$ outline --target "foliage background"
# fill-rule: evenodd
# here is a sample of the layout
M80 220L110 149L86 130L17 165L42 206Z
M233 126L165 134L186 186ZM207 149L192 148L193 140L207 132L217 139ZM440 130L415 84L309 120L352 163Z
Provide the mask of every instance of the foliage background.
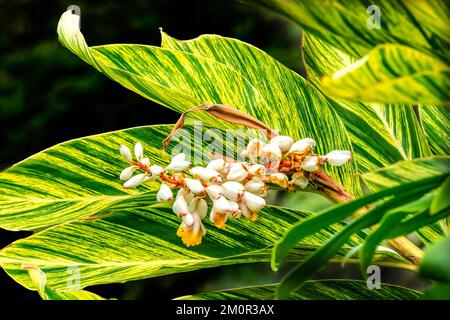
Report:
M0 170L57 143L88 135L143 125L175 122L179 115L164 107L151 107L152 102L128 90L98 73L59 44L56 34L56 26L61 13L71 4L80 5L82 12L81 27L91 44L124 43L139 43L159 45L161 40L159 28L180 39L188 39L208 33L237 38L261 48L290 68L302 72L299 50L299 30L295 25L256 7L249 7L236 2L224 0L207 0L177 1L173 0L129 1L124 5L122 1L113 0L97 2L55 0L51 1L23 0L12 1L0 0L0 96ZM120 285L103 285L101 295L126 299L160 297L170 298L199 291L199 283L207 287L224 285L243 277L248 280L253 275L255 282L275 276L268 265L263 267L259 266L260 271L256 277L253 267L242 266L199 271ZM0 299L40 299L36 293L19 286L1 270L0 275ZM11 232L0 229L0 248L17 239L27 236L27 232Z

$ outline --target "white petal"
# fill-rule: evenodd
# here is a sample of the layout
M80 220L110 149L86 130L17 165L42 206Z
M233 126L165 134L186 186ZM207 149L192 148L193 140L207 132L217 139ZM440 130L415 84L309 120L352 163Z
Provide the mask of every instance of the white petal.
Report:
M188 161L180 161L174 162L172 161L166 168L166 170L177 172L185 171L185 170L189 168L190 164L190 162Z
M288 177L283 173L278 173L280 172L271 174L270 179L270 181L274 184L281 186L283 188L287 188L288 186Z
M246 171L241 163L233 163L232 165L231 163L230 169L227 175L226 179L228 180L235 181L239 181L237 182L244 180L248 175L247 169Z
M188 213L182 216L182 218L183 222L186 227L190 227L192 226L194 222L194 218L192 214Z
M206 216L208 208L208 204L207 203L204 199L199 197L195 197L191 202L189 205L189 210L192 214L196 214L202 219Z
M125 181L131 178L133 174L137 167L135 166L132 166L128 167L123 170L122 171L120 175L120 179L121 181Z
M181 216L185 215L190 212L188 206L188 205L184 196L177 196L176 200L175 200L173 205L172 208L175 214L180 217Z
M222 159L217 159L210 161L206 168L215 170L216 171L220 173L222 173L226 168L226 162Z
M241 151L240 155L242 158L246 158L249 157L249 153L248 150L245 149Z
M188 204L190 203L195 196L193 193L186 189L182 187L182 189L181 187L177 193L176 197L183 196Z
M302 173L298 172L297 172L292 175L292 183L297 186L301 188L306 188L309 183L309 181Z
M150 171L152 174L153 175L158 176L163 172L163 168L160 166L156 165L152 165L151 167L150 165Z
M151 175L146 175L144 179L143 178L143 182L147 182L156 180L158 177L159 176Z
M272 144L268 144L265 146L264 147L261 154L261 158L265 160L266 161L271 162L276 161L281 158L282 154L282 153L278 145L273 143Z
M206 191L211 200L213 200L217 197L221 195L224 195L224 191L225 192L223 187L219 185L209 185L206 189Z
M251 175L256 176L262 178L264 178L265 174L265 168L263 165L259 164L253 164L249 169L248 171Z
M143 158L140 162L141 164L146 166L150 166L150 162L149 158Z
M314 148L316 144L316 143L313 139L309 138L305 138L303 139L298 141L294 143L291 147L289 151L289 153L302 153L307 152Z
M261 155L261 153L265 144L265 143L258 139L253 139L249 141L249 142L246 149L248 152L248 156L251 158L255 158Z
M130 162L132 161L132 158L130 150L127 146L123 145L120 145L120 153L125 161Z
M278 146L283 153L288 151L291 147L293 143L293 141L291 137L287 136L278 136L272 139L271 139L269 144L274 144L278 145Z
M234 181L228 181L224 183L223 182L222 186L224 190L224 194L226 198L230 200L237 201L241 198L243 194L245 189L243 185L241 183Z
M263 181L253 180L249 180L245 185L245 190L252 193L262 196L265 196L267 193L267 188L264 182Z
M159 190L157 194L157 201L169 201L169 202L173 200L173 196L172 191L165 183L162 183Z
M266 204L265 200L263 198L253 194L249 192L245 192L243 198L243 200L248 208L250 209L248 210L255 212L263 208Z
M216 213L228 213L233 211L233 209L229 201L223 196L220 196L213 201L214 208Z
M234 201L229 200L230 205L232 209L231 213L230 211L230 216L233 218L239 218L241 215L242 214L240 208L239 203Z
M205 193L206 191L205 187L203 185L200 181L195 179L185 178L184 181L188 189L195 194L201 195Z
M303 170L311 172L317 171L320 167L318 163L318 159L319 160L317 156L306 156L303 161L302 166L301 166Z
M213 182L218 183L222 182L222 179L220 175L216 170L202 167L198 166L191 169L190 170L190 174L194 176L198 176L201 179L207 182Z
M251 217L251 213L252 213L245 203L246 202L241 201L240 203L239 201L239 205L242 216L243 214L246 218L250 218Z
M332 151L326 155L327 161L329 163L334 166L339 166L344 164L348 161L352 159L352 155L351 151L343 150L335 150L333 151Z
M141 161L143 158L143 147L141 143L139 142L138 142L135 144L134 151L137 161Z
M186 160L186 155L183 153L181 153L173 157L172 158L171 162L187 161Z
M146 174L142 173L144 174L139 174L131 178L123 184L123 187L126 188L134 188L138 186L142 183L146 176Z

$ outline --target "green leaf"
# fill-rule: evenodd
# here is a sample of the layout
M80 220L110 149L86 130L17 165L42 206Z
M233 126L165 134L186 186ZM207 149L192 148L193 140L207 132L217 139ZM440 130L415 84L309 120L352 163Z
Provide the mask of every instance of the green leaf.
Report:
M448 64L432 56L417 50L401 45L386 44L373 48L366 56L344 69L338 71L331 76L322 79L322 86L327 94L346 99L380 103L395 103L426 104L444 106L450 106L450 68Z
M450 284L450 237L447 238L440 241L431 247L425 250L425 255L421 262L419 272L422 277Z
M450 176L445 180L437 191L437 192L431 204L430 211L431 215L435 214L440 211L450 207Z
M446 283L434 283L430 288L426 290L423 299L428 300L450 300L450 284Z
M429 144L434 154L441 155L450 155L450 144L447 142L450 141L450 130L448 129L448 125L450 122L450 109L446 108L431 106L427 106L419 108L424 131L428 139Z
M81 288L93 285L122 282L206 268L252 262L269 262L272 245L296 221L310 217L311 213L268 206L259 212L260 218L255 223L245 219L230 220L226 229L216 229L210 221L204 221L207 232L201 245L187 248L175 234L180 222L169 206L165 208L138 208L131 210L119 210L92 221L74 221L49 228L24 239L18 240L0 251L0 264L12 278L27 288L34 288L26 271L22 268L22 264L31 264L45 272L49 286L56 290L68 290L68 280L71 276L71 270L77 267L80 277L79 284ZM333 234L342 228L344 224L337 224L307 239L305 243L291 252L288 260L299 261L324 243ZM362 240L357 235L349 245L354 246ZM396 257L385 256L380 258L395 261ZM340 255L347 253L344 247Z
M381 29L368 29L368 21L373 19L374 11L368 12L368 6L374 4L360 0L330 1L324 2L313 0L253 0L249 2L261 3L269 8L286 16L301 26L308 32L320 37L335 47L355 57L360 57L364 55L374 46L387 43L395 43L407 45L413 48L438 55L442 58L448 60L448 50L450 43L448 29L448 7L444 1L396 1L382 0L375 3L380 9L380 17Z
M170 155L162 151L161 142L170 131L171 126L149 126L112 132L69 141L55 146L33 156L0 173L0 227L9 230L34 230L62 223L76 219L100 215L114 209L129 208L153 204L156 197L154 191L158 186L155 182L146 184L138 189L125 189L119 179L120 171L130 165L120 157L119 148L120 144L124 144L132 149L136 142L142 142L146 154L152 163L162 165L170 162Z
M382 284L380 289L376 290L371 290L367 288L366 282L357 280L318 280L314 281L307 281L303 287L298 291L290 294L288 299L299 300L414 300L419 299L423 296L420 292L406 288L388 284ZM269 300L274 298L277 284L253 286L230 289L180 297L175 300Z
M35 288L43 300L104 300L103 298L96 294L83 290L76 290L64 292L57 291L51 288L47 285L47 281L45 273L37 267L28 265L24 267L27 271Z
M367 104L360 102L352 102L339 99L328 99L335 110L344 122L354 149L354 154L358 167L358 171L362 173L375 170L401 160L409 160L429 156L431 152L413 107L408 105L399 105ZM352 58L316 37L306 33L304 50L310 81L320 88L319 78L335 72L348 66L353 62ZM430 107L433 111L437 109ZM443 110L445 108L437 108Z
M335 149L351 150L351 145L344 126L323 95L299 75L285 67L257 48L237 40L215 36L204 36L191 41L179 42L163 34L163 48L153 46L118 44L92 47L88 47L78 27L78 17L67 10L61 17L58 27L58 33L60 42L78 56L115 81L147 98L179 112L183 112L195 106L207 103L220 103L233 106L257 118L271 127L297 139L309 136L317 140L317 151L323 154ZM353 163L341 167L329 168L331 175L356 194L360 191L354 181L357 166ZM235 127L201 113L194 113L193 118L206 120L208 124L223 128Z

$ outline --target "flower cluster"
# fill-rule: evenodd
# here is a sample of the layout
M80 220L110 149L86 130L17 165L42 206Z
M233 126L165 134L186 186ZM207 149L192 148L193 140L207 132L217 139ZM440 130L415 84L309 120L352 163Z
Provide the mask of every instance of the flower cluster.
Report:
M254 222L258 217L257 212L266 205L265 197L270 186L277 186L291 191L306 188L312 173L321 171L321 166L326 162L335 166L342 165L351 159L351 151L335 150L324 156L314 154L315 141L309 137L295 142L289 136L277 136L267 144L258 139L251 140L241 154L245 161L241 162L229 161L225 159L215 159L209 162L205 167L192 165L186 158L185 154L181 153L173 157L170 164L164 168L156 165L151 165L149 159L144 157L142 143L136 143L134 150L136 160L133 160L130 149L124 145L119 146L122 157L131 165L121 172L120 177L125 188L134 188L145 182L154 180L158 178L162 181L157 197L157 201L173 202L172 209L181 221L177 234L186 246L194 246L200 244L206 231L202 221L207 215L209 201L212 205L209 215L209 220L219 228L225 228L227 219L232 218L236 219L242 216ZM175 200L173 190L177 190ZM138 170L143 172L134 175Z

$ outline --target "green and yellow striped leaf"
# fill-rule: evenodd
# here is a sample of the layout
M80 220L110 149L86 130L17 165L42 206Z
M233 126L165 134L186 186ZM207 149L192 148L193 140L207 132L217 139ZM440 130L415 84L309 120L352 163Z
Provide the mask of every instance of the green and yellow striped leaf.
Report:
M12 278L27 288L34 288L27 271L23 269L23 264L32 265L45 272L48 286L55 290L69 290L74 270L78 271L80 289L93 285L122 282L212 267L254 262L269 262L273 243L280 238L293 223L311 216L311 213L268 206L260 212L260 218L255 223L245 219L230 220L226 229L216 229L207 218L204 222L207 232L201 245L187 248L175 234L180 222L168 204L166 207L146 207L115 211L96 220L80 220L58 225L36 233L27 238L16 241L0 251L0 264ZM288 261L301 261L345 225L337 224L308 238L290 253ZM346 247L339 252L337 258L344 255L348 249L357 245L361 240L361 236L355 235ZM400 257L386 252L378 256L377 261L401 261Z
M119 44L89 47L79 29L78 24L79 17L67 11L61 17L58 27L58 33L60 42L79 57L113 80L147 98L179 112L207 103L220 103L233 106L254 116L274 129L298 139L308 136L317 140L318 152L325 153L335 149L351 149L351 145L344 126L323 95L299 75L285 67L257 48L237 40L215 36L204 36L191 41L179 42L164 35L163 48L151 46ZM359 193L353 180L356 172L356 165L352 163L344 167L329 169L330 174L355 193ZM234 127L200 113L194 113L193 117L222 128Z
M346 68L338 71L332 75L322 79L322 86L329 95L351 100L379 103L397 103L424 104L446 106L450 106L450 65L430 55L406 46L390 44L376 46L365 56Z
M421 293L411 289L383 283L380 289L374 290L368 289L366 282L357 280L317 280L313 281L307 281L301 289L289 295L289 299L298 300L416 300L422 297ZM270 285L252 286L197 294L179 297L175 300L267 300L274 299L276 289L278 284L272 284Z
M450 129L449 125L450 121L450 108L445 108L433 106L425 106L420 108L420 113L424 131L427 137L430 147L434 154L443 155L450 155Z

